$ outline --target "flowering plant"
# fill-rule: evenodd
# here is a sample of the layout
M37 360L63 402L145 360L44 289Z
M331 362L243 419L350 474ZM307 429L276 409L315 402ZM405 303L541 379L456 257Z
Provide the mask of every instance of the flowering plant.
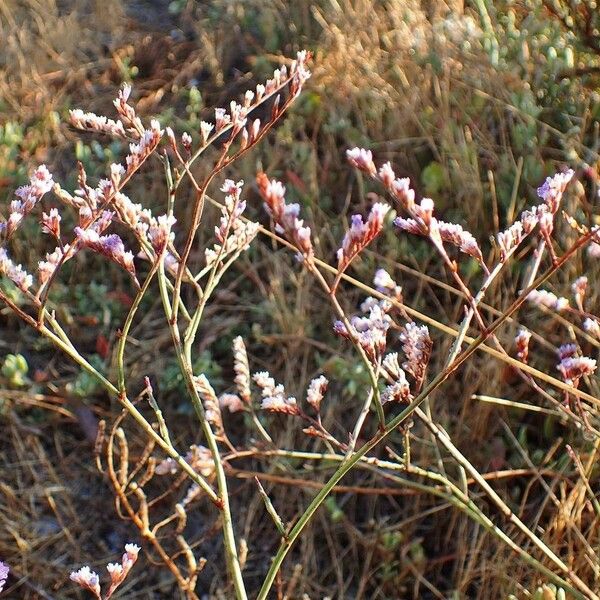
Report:
M560 253L553 236L563 195L574 174L570 169L547 179L537 192L541 201L499 234L487 258L476 238L459 224L439 219L432 198L418 199L407 178L398 178L389 162L377 167L370 150L355 148L347 151L348 163L376 184L390 199L373 202L367 215L355 214L340 243L333 266L318 256L319 247L299 205L287 202L285 185L260 171L255 183L275 231L247 219L244 182L226 179L221 187L222 201L214 201L207 193L215 178L256 145L277 122L298 95L309 76L307 52L300 52L295 60L226 109L216 108L213 123L202 122L198 132L179 135L154 119L146 126L130 102L130 87L124 86L115 101L117 120L77 110L71 112L71 124L77 128L129 140L129 152L123 164L113 163L106 178L92 186L82 165L78 172L78 187L72 193L62 187L44 165L35 170L28 185L20 188L1 227L0 272L20 293L19 301L0 289L0 298L14 313L94 377L119 401L124 411L110 427L100 427L96 446L115 494L118 510L136 525L145 543L170 571L186 597L195 599L198 576L205 563L185 537L188 514L199 500L209 500L220 514L225 562L236 599L248 597L243 572L248 543L237 532L231 508L226 464L248 454L332 461L338 467L292 525L285 524L260 482L258 488L281 543L264 575L257 599L266 599L291 548L329 494L351 469L368 466L407 487L418 485L447 500L492 533L532 567L579 598L599 598L586 581L517 516L457 447L433 416L431 394L480 349L511 365L527 384L555 406L570 424L600 439L595 411L598 399L580 388L595 372L597 363L574 342L557 348L559 379L531 366L531 332L522 328L515 339L516 359L497 334L526 301L553 312L569 312L595 340L600 339L598 320L585 306L586 280L580 277L573 285L575 304L540 287L582 248L600 248L597 232L568 217L567 222L577 233L576 242ZM251 369L243 338L235 338L233 345L235 393L218 394L206 374L194 371L194 349L205 310L223 276L260 233L291 249L331 303L335 333L352 345L369 378L352 428L343 435L336 434L322 413L330 381L322 374L312 379L302 397L291 394L268 371ZM51 292L64 264L86 251L98 254L125 271L136 294L119 333L115 381L100 373L79 351L52 309ZM464 303L464 317L458 329L444 326L406 305L401 288L385 269L377 269L372 288L347 274L355 262L391 223L398 234L420 236L431 245ZM128 381L124 359L132 325L153 283L157 283L164 317L203 439L185 451L178 448L149 378L136 398L131 395L136 382ZM471 477L508 522L536 548L537 556L522 547L476 503L472 493L443 472L422 468L411 460L411 421L418 418L430 435L433 445L453 458L464 481ZM8 249L22 222L50 195L58 204L41 214L41 230L55 241L57 247L38 263L35 276L14 260ZM519 294L490 321L482 310L485 294L519 250L523 255L527 238L536 241L535 259ZM127 197L126 187L149 160L159 162L166 175L165 213L158 215ZM302 424L302 432L326 448L327 452L301 453L275 446L264 416L273 412ZM111 584L103 597L98 575L87 566L71 573L71 579L100 599L109 599L137 560L139 546L127 544L121 562L107 565ZM227 437L225 413L246 413L261 439L255 448L236 448ZM191 259L207 201L216 203L222 213L210 247L205 247L201 263ZM144 490L154 477L172 477L171 494L179 494L169 515L156 522L153 510L157 501ZM438 373L429 373L432 354L437 350L430 328L442 329L456 338ZM148 442L140 458L133 460L122 422L132 417ZM403 432L403 455L382 460L371 452L396 430ZM189 223L178 223L174 214L185 181L195 193ZM343 307L344 285L359 285L368 295L353 316ZM462 259L474 261L479 270L479 283L473 290L460 272ZM192 166L213 146L217 152L204 179L199 179ZM71 210L77 222L72 232L65 231L63 213ZM540 380L564 394L560 400L539 385ZM267 110L267 120L250 119L259 106ZM541 271L544 255L550 260L547 270ZM252 385L257 386L261 397L255 402Z

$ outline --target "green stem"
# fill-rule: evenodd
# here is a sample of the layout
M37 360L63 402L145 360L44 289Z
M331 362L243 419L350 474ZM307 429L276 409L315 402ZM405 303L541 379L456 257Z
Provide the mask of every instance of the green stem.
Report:
M205 411L194 383L191 356L191 343L185 350L181 342L180 335L169 298L164 270L164 262L161 260L158 272L159 287L164 310L170 329L175 351L186 386L213 459L219 495L217 505L221 512L222 528L226 562L229 574L232 580L237 600L247 600L247 595L237 552L235 536L229 500L229 496L226 478L216 439L208 422L205 417Z

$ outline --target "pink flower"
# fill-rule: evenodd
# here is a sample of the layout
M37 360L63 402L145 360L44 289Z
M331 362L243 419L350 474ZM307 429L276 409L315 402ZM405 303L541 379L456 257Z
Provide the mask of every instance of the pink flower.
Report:
M341 247L337 252L338 264L338 268L340 272L346 269L355 256L361 251L380 233L383 227L384 219L390 208L388 204L376 202L372 207L366 222L363 222L362 216L357 214L351 217L351 226L345 235Z
M532 290L527 296L528 301L539 306L542 306L559 312L566 309L569 305L568 299L563 297L557 297L554 293L544 290Z
M285 197L285 188L281 182L269 179L266 174L261 172L257 176L257 182L260 193L264 201L264 205L269 215L275 222L277 232L284 234L286 238L296 246L303 260L312 261L314 254L311 238L311 229L304 225L304 221L298 218L300 210L299 204L286 204Z
M10 213L7 221L2 228L8 237L12 235L21 222L31 211L46 193L50 191L54 184L52 176L45 165L40 165L32 174L28 185L22 186L15 190L15 194L18 199L14 200L10 203Z
M0 247L0 275L5 275L20 289L25 292L33 285L33 277L26 272L21 265L15 264L9 257L5 249Z
M346 151L347 158L351 165L356 168L363 171L372 176L376 174L376 170L371 151L361 148L356 147Z
M8 565L1 561L0 562L0 591L1 593L3 589L8 577L10 569Z
M558 210L563 193L566 187L573 177L574 175L574 171L569 169L562 173L557 173L552 177L548 177L542 186L539 187L537 191L539 197L545 202L552 213L555 214Z
M307 402L319 413L320 405L329 382L325 377L321 375L317 378L313 379L310 383L307 392Z
M406 359L402 366L415 380L419 385L423 380L425 373L431 354L433 344L429 334L428 328L424 325L420 326L413 322L406 324L400 336L400 338Z
M95 231L91 229L83 229L77 226L75 230L78 240L83 246L87 247L96 252L105 256L121 266L125 269L135 278L135 269L133 261L133 254L125 250L123 242L119 236L115 234L105 236L101 236Z
M71 572L70 577L71 580L83 588L92 592L99 600L101 592L98 575L94 572L90 570L89 566L85 566L76 571Z
M527 363L528 359L529 349L529 344L532 333L525 329L521 329L515 338L515 342L517 350L517 358L524 363Z

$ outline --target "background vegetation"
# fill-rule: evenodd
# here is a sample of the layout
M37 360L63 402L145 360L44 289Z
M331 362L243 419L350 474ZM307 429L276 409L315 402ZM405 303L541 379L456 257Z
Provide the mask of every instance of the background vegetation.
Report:
M567 164L577 171L567 202L580 203L590 224L596 223L600 150L600 19L594 0L571 2L548 0L497 1L335 0L159 1L129 0L6 0L0 3L0 213L5 214L15 188L26 182L32 166L45 161L66 184L79 159L89 174L101 174L125 148L90 135L77 135L66 125L68 108L79 107L106 114L121 82L131 82L140 112L194 133L213 106L222 106L268 75L277 61L303 47L314 51L313 78L290 114L230 176L250 182L259 168L287 183L289 199L300 202L321 243L320 253L332 257L348 213L365 208L376 188L346 167L344 149L357 145L371 148L379 163L390 159L399 175L409 176L418 192L434 197L443 219L460 222L485 243L530 204L542 179ZM72 567L94 559L102 566L135 534L132 525L107 512L113 498L93 459L97 423L120 412L86 374L77 371L6 312L0 312L0 557L12 566L13 598L76 598L80 593L67 579ZM282 588L290 598L481 598L531 597L542 581L482 529L436 498L383 483L366 470L352 474L329 500L285 565ZM506 367L480 354L433 398L436 418L482 473L491 473L496 491L554 548L567 549L573 570L597 583L599 575L585 555L598 549L597 519L564 446L568 442L584 456L590 449L583 433L564 426L555 415L502 405L496 398L538 406L542 401ZM204 319L198 368L223 388L232 381L231 340L243 335L255 370L266 368L291 391L300 390L320 371L333 382L324 410L342 429L350 407L359 407L357 392L367 375L331 331L333 314L290 254L264 238L236 264ZM275 543L260 496L246 503L257 472L283 518L290 522L324 479L317 469L296 460L250 461L230 464L237 529L266 542L248 557L244 573L251 588L259 586ZM80 257L63 278L61 310L80 349L108 374L114 367L115 338L129 301L126 278L102 262ZM462 306L426 243L385 235L357 268L357 277L368 281L377 266L385 266L401 285L406 304L452 326L462 319ZM150 375L160 390L164 408L178 438L193 440L185 392L157 304L149 303L133 333L139 348L129 356L132 379ZM198 588L211 597L227 597L214 516L197 511L194 527L208 561ZM169 573L137 566L121 594L129 598L171 598L176 593ZM555 293L568 296L575 274L585 271L591 282L588 295L591 312L598 313L598 263L576 261L553 281ZM536 333L554 347L570 340L571 330L551 314L528 308ZM490 305L513 297L527 263L518 264L490 294ZM281 417L273 429L282 447L311 447L294 425ZM163 177L148 168L131 197L152 204ZM50 249L33 230L14 252L38 257ZM418 462L435 464L436 456L424 432L414 429ZM243 422L232 417L227 427L234 444L252 445ZM453 339L433 330L437 361L442 362ZM555 355L540 342L537 367L554 372ZM351 313L362 297L350 287L344 297ZM258 194L250 191L250 214L261 215ZM588 482L597 491L600 474L595 468ZM390 440L391 448L401 449L401 436Z

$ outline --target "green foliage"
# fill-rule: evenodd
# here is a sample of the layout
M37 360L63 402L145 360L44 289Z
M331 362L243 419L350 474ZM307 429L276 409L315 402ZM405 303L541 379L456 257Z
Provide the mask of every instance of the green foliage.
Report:
M88 399L96 395L102 387L95 375L84 370L81 370L75 380L67 385L69 392L83 399ZM89 359L90 364L99 372L103 374L105 373L105 364L102 358L98 355L94 354Z
M20 354L7 354L0 369L1 374L6 378L10 386L16 388L22 387L28 384L29 382L27 375L29 368L28 364L24 356Z
M179 363L176 357L172 357L167 363L162 373L161 382L161 389L167 392L176 393L177 398L185 398L186 400L178 405L178 412L191 413L193 409L190 402L187 399L187 394L184 380L181 371ZM223 384L222 373L222 368L213 358L212 353L208 350L204 350L196 359L193 366L193 371L195 375L204 374L216 389Z

